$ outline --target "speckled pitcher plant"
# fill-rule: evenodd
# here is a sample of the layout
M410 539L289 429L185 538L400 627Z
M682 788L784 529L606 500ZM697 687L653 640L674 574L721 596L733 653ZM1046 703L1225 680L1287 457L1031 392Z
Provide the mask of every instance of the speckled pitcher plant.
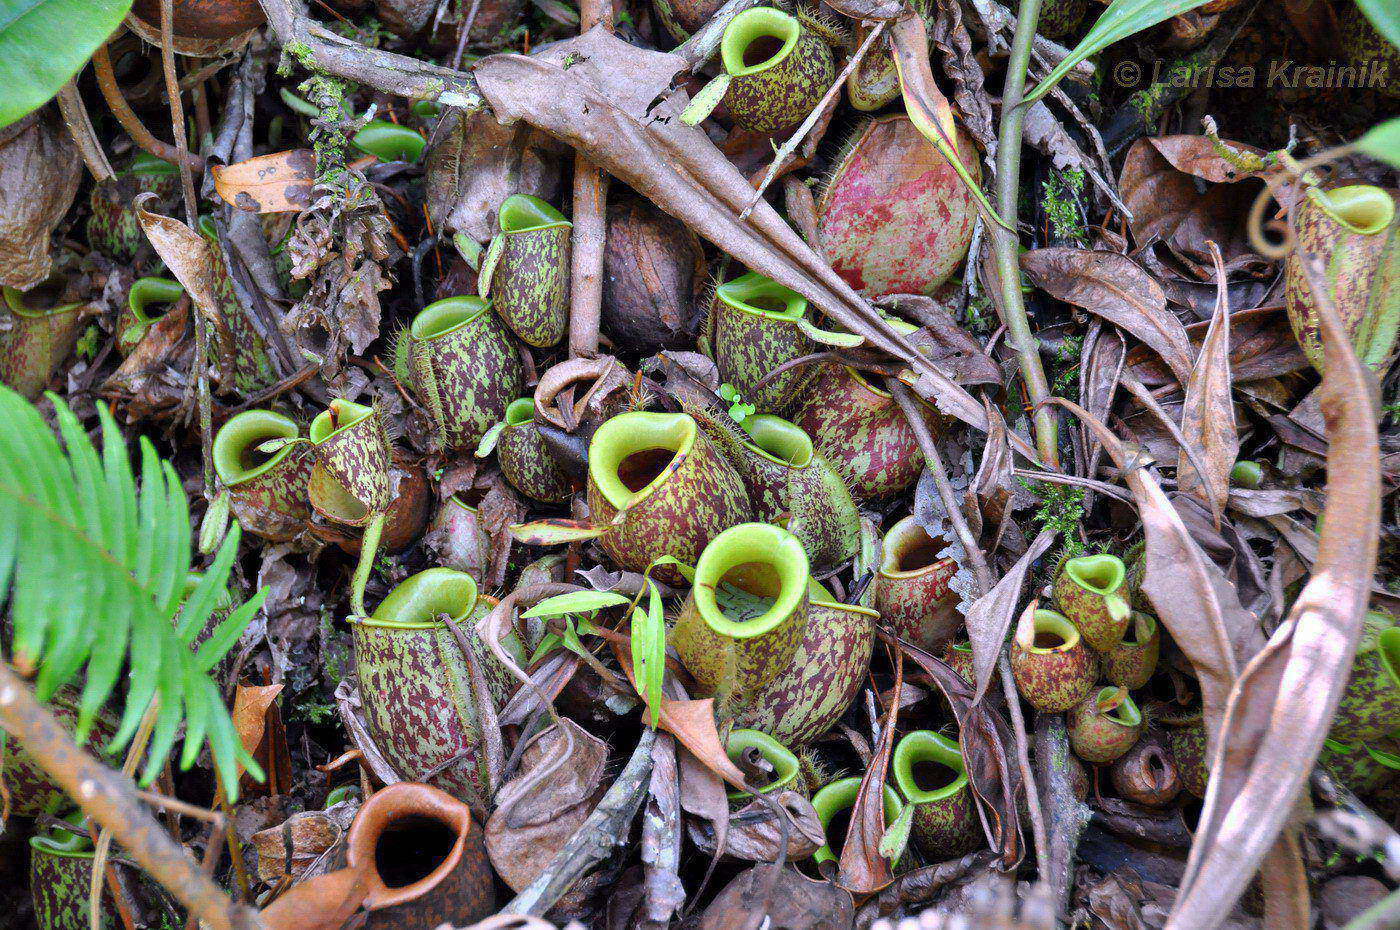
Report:
M389 492L390 447L380 415L374 408L336 398L310 424L309 437L315 451L315 461L309 477L308 494L311 505L321 515L334 522L364 528L359 562L352 582L351 601L354 615L364 615L364 590L378 547L390 501Z
M1363 620L1363 630L1346 689L1343 694L1329 736L1342 742L1367 742L1400 730L1400 627L1396 627L1396 618L1377 611L1369 611Z
M572 224L554 207L537 197L516 193L502 202L498 216L500 232L492 242L483 261L479 284L481 296L491 296L497 312L516 336L531 346L543 348L557 344L567 329L570 292Z
M1141 611L1133 611L1130 625L1122 640L1100 655L1104 680L1112 684L1132 689L1142 688L1156 671L1160 651L1161 633L1159 625L1154 617Z
M815 793L811 800L828 841L813 854L813 860L818 864L838 861L845 836L835 834L832 828L837 816L853 807L862 781L860 776L852 776L834 781L824 786ZM886 825L891 824L900 816L904 806L897 792L887 783L882 788L882 798Z
M871 299L902 293L932 295L962 267L970 247L979 213L975 200L953 166L902 112L867 120L852 132L824 183L817 201L818 228L824 252L839 276ZM956 138L961 165L976 182L981 180L980 160L971 137L959 129Z
M491 311L492 304L477 297L459 296L434 302L421 311L396 343L394 372L398 381L413 391L427 410L441 444L448 450L471 450L504 414L507 407L524 389L522 364L516 346L502 321Z
M481 724L468 661L442 616L449 616L467 638L473 661L482 673L493 701L500 707L511 696L516 680L479 639L473 626L495 603L479 595L472 577L448 568L432 568L412 576L392 590L370 617L351 617L357 668L368 724L377 744L400 773L418 780L437 770L429 782L482 809L489 804L490 787L482 743ZM524 663L523 646L513 632L502 638L502 643L515 662Z
M569 499L575 489L575 483L540 432L535 419L535 405L532 397L516 399L506 409L504 418L495 437L494 447L503 475L512 486L526 496L547 503L555 503ZM480 448L478 454L485 454Z
M145 237L131 203L138 194L148 191L155 193L161 201L169 201L177 195L179 184L178 170L175 165L143 152L137 152L128 168L118 173L116 177L94 185L89 197L91 212L86 224L88 243L115 262L131 262Z
M721 379L732 385L761 412L782 414L817 374L811 366L799 366L774 374L783 365L815 352L823 346L851 347L862 343L862 337L825 331L813 325L807 318L808 302L794 291L754 272L717 286L709 323L709 339Z
M1097 677L1097 660L1083 641L1079 630L1065 617L1053 610L1026 610L1019 621L1011 648L1011 664L1018 693L1037 709L1049 713L1063 712L1074 706L1088 695Z
M234 416L219 429L213 444L213 463L218 480L228 489L233 512L244 529L272 541L288 541L304 530L308 514L308 488L315 452L309 443L299 439L300 430L293 420L272 410L247 410Z
M886 533L883 542L881 564L873 582L875 603L885 624L899 636L927 651L937 653L955 637L962 625L962 618L957 609L959 597L949 586L958 569L956 561L947 553L948 545L945 541L931 537L911 515L895 523Z
M829 730L854 699L866 671L873 646L875 611L837 602L809 576L807 561L794 536L780 528L762 524L743 524L718 535L700 557L693 585L670 638L683 662L702 685L704 693L718 695L721 713L732 716L734 725L759 730L791 747L798 747ZM793 643L793 616L804 611L806 620Z
M0 306L0 383L7 385L28 399L34 400L42 393L59 365L72 351L82 331L84 314L88 305L81 303L65 303L37 306L40 295L27 295L5 285L0 291L3 302Z
M744 11L730 21L721 39L720 54L723 73L698 94L683 118L692 125L703 119L722 100L735 125L758 132L775 132L795 126L811 113L836 77L835 63L831 48L797 17L773 7L759 6Z
M811 437L818 452L837 470L856 499L864 500L892 494L912 486L924 466L915 434L891 394L848 366L832 363L820 363L815 377L805 386L789 417ZM939 420L935 412L925 406L927 422L935 436L939 431Z
M1127 573L1124 563L1116 555L1098 554L1067 559L1062 565L1054 586L1054 598L1059 610L1077 627L1085 642L1096 651L1103 652L1118 644L1126 631L1131 615L1125 582Z
M705 548L696 565L693 584L672 630L670 641L703 694L715 697L718 713L730 717L791 664L807 625L809 565L799 539L781 528L767 524L747 523L729 528L715 537ZM728 601L737 602L744 594L745 611L721 606L722 588L732 591Z
M1102 764L1114 761L1128 751L1139 740L1144 728L1143 716L1126 688L1119 687L1104 687L1087 696L1068 712L1066 720L1071 747L1077 756L1087 762Z
M620 567L642 572L658 558L668 555L692 565L708 542L726 528L750 519L753 511L739 474L688 414L636 411L615 416L601 424L590 441L587 499L599 544Z
M31 837L29 880L35 920L40 930L89 930L89 902L95 853L88 837L80 832L55 828L48 833ZM118 930L122 925L110 892L104 888L97 914L99 927L103 930Z
M912 836L919 849L933 862L956 858L981 845L982 833L962 753L956 740L929 730L909 732L897 743L891 761L891 776L907 804L913 805Z
M133 283L128 293L128 301L118 320L115 346L121 355L128 355L145 336L159 315L152 315L147 309L153 305L175 303L184 293L184 288L175 280L158 277L143 277Z
M1396 192L1358 183L1329 190L1313 189L1298 211L1295 247L1285 264L1287 314L1298 342L1314 367L1323 371L1323 352L1315 300L1302 265L1304 253L1320 256L1325 265L1327 289L1360 360L1382 374L1394 352L1400 327L1400 222L1395 205Z
M242 395L256 394L275 384L277 380L266 340L249 318L235 291L233 280L227 268L222 245L215 227L208 217L201 217L198 229L210 243L208 251L212 264L208 278L213 306L207 309L215 315L210 321L211 349L226 384Z
M743 479L756 519L784 526L799 539L814 570L823 572L855 556L860 543L860 516L853 497L836 471L817 453L809 436L799 427L776 416L761 414L747 417L741 425L751 439L733 444L728 456Z

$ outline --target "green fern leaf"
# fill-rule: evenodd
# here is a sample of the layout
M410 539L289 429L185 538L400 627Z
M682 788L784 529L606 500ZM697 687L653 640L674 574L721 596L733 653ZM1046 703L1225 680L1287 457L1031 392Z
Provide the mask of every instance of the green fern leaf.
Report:
M81 682L76 738L83 740L126 669L128 679L124 715L106 751L117 754L129 743L154 700L159 706L142 774L143 784L154 779L175 747L182 723L187 728L180 766L189 768L207 744L227 798L236 799L240 767L261 779L262 773L241 742L219 690L207 673L228 653L262 604L262 593L232 611L197 650L193 646L223 598L241 534L235 524L193 590L185 594L193 555L189 507L176 471L141 439L139 484L118 425L104 407L97 408L103 441L100 455L72 411L56 395L48 395L56 410L57 437L33 406L10 389L0 387L0 605L7 601L14 628L9 652L16 667L35 676L35 695L46 700L68 683Z

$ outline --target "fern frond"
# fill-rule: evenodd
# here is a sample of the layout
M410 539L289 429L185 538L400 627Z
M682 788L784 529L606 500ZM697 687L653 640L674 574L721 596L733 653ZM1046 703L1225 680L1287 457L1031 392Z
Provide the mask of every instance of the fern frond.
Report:
M153 781L173 749L182 723L188 728L180 765L189 768L207 743L228 799L236 799L240 766L260 779L261 771L242 744L209 670L232 648L262 603L261 594L231 612L196 653L191 643L204 631L225 590L241 533L235 524L189 597L184 596L193 554L189 508L178 475L145 438L140 441L140 482L136 480L123 437L108 410L98 405L103 444L100 455L72 411L53 394L59 437L55 436L36 409L17 393L0 386L0 603L8 602L13 623L12 660L19 669L35 676L35 694L44 701L64 686L81 678L77 737L83 740L126 668L128 680L124 714L107 752L119 752L128 744L154 700L159 703L142 779Z

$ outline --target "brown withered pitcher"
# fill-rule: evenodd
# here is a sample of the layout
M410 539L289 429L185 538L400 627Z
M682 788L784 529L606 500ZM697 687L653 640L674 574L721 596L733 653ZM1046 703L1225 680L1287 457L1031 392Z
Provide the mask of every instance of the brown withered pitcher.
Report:
M494 912L494 885L480 829L475 825L469 807L442 791L425 784L402 782L379 791L366 801L352 824L347 839L347 868L302 882L261 912L267 930L338 930L362 907L368 911L364 924L365 930L431 930L443 923L459 925L477 921Z

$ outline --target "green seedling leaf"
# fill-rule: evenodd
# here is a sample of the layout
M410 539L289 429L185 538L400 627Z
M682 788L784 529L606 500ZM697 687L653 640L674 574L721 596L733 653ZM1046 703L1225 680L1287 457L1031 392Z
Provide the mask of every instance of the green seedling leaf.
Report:
M1400 169L1400 118L1394 118L1373 128L1356 143L1357 148L1371 157L1389 164Z
M902 855L907 845L911 829L913 813L916 805L905 805L898 817L888 826L883 835L878 846L878 853L891 862L896 862Z
M485 458L493 451L500 435L506 424L502 421L495 424L484 434L477 447L474 454L478 458Z
M631 618L631 656L643 697L649 709L649 725L654 728L659 724L662 703L665 666L665 631L662 599L656 585L648 581L648 605L645 611L634 609Z
M578 591L555 596L543 600L522 614L522 618L542 618L589 612L608 607L629 603L629 598L614 592L602 591Z
M64 85L80 71L93 53L121 24L132 4L132 0L0 0L0 86L6 90L0 97L0 129L33 111L54 97Z
M1130 36L1204 5L1208 0L1114 0L1080 42L1060 64L1056 66L1042 82L1024 98L1022 105L1028 105L1044 97L1072 70L1081 62L1105 48ZM1368 0L1377 4L1390 0Z
M528 523L512 525L509 530L513 538L526 545L549 546L594 539L608 531L608 527L596 527L589 523L561 518L548 518Z

